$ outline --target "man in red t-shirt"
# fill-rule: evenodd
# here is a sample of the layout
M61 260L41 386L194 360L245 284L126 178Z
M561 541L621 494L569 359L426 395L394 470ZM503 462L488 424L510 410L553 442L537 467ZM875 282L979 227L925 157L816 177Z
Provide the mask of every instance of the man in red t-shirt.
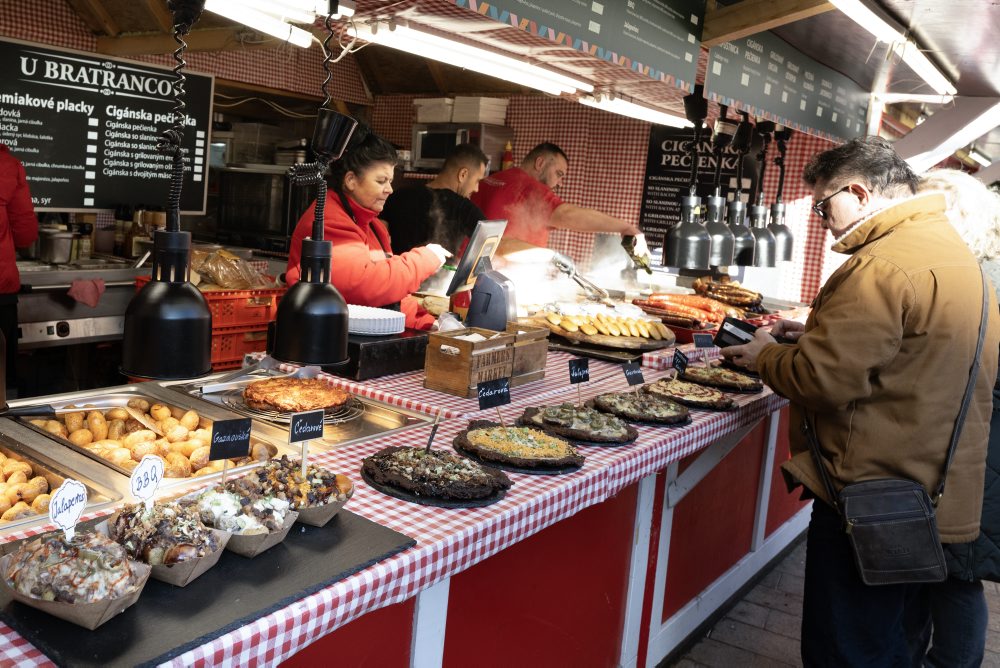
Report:
M496 173L481 181L478 192L470 197L489 219L504 219L508 221L504 236L505 240L515 239L542 247L547 246L550 229L554 228L633 235L640 234L637 226L599 211L563 202L554 192L559 188L568 171L568 159L564 151L554 144L543 142L530 151L518 167L513 167Z

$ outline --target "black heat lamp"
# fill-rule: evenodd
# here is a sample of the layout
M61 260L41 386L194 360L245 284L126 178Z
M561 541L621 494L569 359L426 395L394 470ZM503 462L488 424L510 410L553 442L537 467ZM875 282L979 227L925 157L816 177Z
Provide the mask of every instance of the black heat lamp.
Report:
M785 223L786 215L786 208L782 200L783 188L785 177L785 159L787 148L787 142L791 136L793 131L788 128L781 127L774 132L774 140L780 155L774 159L774 163L779 169L779 177L775 202L770 207L771 217L768 228L775 237L776 247L776 257L778 261L791 261L794 241L791 231Z
M705 226L711 238L711 249L709 262L711 266L728 266L734 263L735 239L733 232L726 223L723 209L725 201L721 194L721 174L724 152L731 144L739 125L737 121L726 119L727 107L722 104L720 117L715 124L712 145L715 162L715 169L713 181L713 194L707 198L707 213Z
M172 158L166 229L155 231L151 280L130 301L125 314L121 373L133 377L164 380L187 379L211 373L212 316L206 300L200 291L189 282L189 270L191 234L180 230L180 205L186 149L181 147L185 122L185 82L183 53L187 46L182 37L188 34L203 10L205 0L168 0L167 5L174 18L174 38L179 46L174 52L175 68L173 126L161 134L157 141L157 150Z
M703 224L698 220L697 213L702 201L696 194L697 173L699 154L699 146L707 110L707 101L703 96L703 87L696 84L694 92L684 97L685 113L688 120L694 124L694 137L687 147L692 161L688 195L681 198L682 213L680 222L669 229L665 236L662 262L663 266L691 269L710 269L711 237Z
M734 236L734 264L738 266L753 266L755 251L755 238L746 224L746 204L742 201L744 160L749 151L753 132L753 128L746 113L741 111L743 119L738 126L730 146L738 155L736 178L736 188L727 206L727 222Z
M269 353L274 359L299 364L322 365L339 365L349 361L347 346L348 342L349 314L345 299L330 282L332 242L324 240L324 213L326 197L325 173L330 163L341 158L357 125L355 119L328 108L331 98L327 88L331 79L330 62L332 51L329 43L333 35L330 14L326 19L328 35L324 44L327 56L323 64L327 76L322 86L326 99L319 111L312 141L312 148L316 156L316 162L296 165L290 169L290 176L295 184L318 186L312 234L302 240L299 281L289 289L278 304L273 337Z
M754 267L774 267L776 263L776 242L773 234L767 227L767 218L768 212L764 204L763 186L767 163L767 154L772 135L777 126L771 121L761 121L756 124L754 145L759 143L760 151L757 155L759 170L752 191L749 210L750 224L750 230L755 239L755 248Z

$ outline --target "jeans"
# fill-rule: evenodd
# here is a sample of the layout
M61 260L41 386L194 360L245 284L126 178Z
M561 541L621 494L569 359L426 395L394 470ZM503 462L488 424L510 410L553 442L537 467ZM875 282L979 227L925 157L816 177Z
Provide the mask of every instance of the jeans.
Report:
M930 634L929 592L926 584L907 584L868 586L859 577L848 538L843 530L841 517L828 504L816 499L808 531L802 627L801 653L804 666L833 668L869 666L876 668L920 666Z
M981 581L969 582L950 578L943 582L929 585L931 614L933 621L932 645L924 661L925 666L936 668L960 668L981 666L984 656L988 618L988 610Z

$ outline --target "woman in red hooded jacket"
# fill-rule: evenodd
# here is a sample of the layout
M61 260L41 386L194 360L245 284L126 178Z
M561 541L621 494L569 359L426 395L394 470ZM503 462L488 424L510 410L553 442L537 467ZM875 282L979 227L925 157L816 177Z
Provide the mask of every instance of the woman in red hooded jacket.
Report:
M38 237L38 226L23 166L10 152L6 145L0 144L0 327L6 340L6 383L8 387L14 386L17 342L17 297L20 287L19 273L16 264L15 248L29 246Z
M428 329L434 320L410 295L425 279L434 274L450 254L437 244L430 244L396 255L391 254L390 238L385 224L377 218L392 190L391 184L396 163L396 153L392 145L360 127L355 134L364 133L360 139L354 138L342 158L331 166L324 212L324 239L332 242L331 281L348 303L378 307L399 308L406 316L406 327ZM311 234L315 208L314 202L297 223L292 238L285 280L290 285L298 281L300 276L301 240Z

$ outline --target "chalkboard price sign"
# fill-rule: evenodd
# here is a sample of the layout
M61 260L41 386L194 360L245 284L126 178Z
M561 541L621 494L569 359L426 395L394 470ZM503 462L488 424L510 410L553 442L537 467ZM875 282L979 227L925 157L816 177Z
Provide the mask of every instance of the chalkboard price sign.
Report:
M243 457L247 455L250 449L251 420L246 418L226 420L218 420L214 422L210 447L209 459L213 461L221 459L227 459Z
M168 69L91 53L64 50L8 39L0 41L0 139L24 165L35 209L45 211L70 211L112 209L121 204L166 204L169 191L171 158L156 150L157 135L173 125L175 75ZM183 146L187 151L180 209L187 213L204 213L207 193L207 163L214 78L185 71L185 121Z
M495 380L482 382L477 384L477 390L479 406L480 410L502 406L510 403L510 378L501 378Z
M644 379L641 368L641 365L637 363L627 363L622 365L622 369L628 384L630 386L640 385L644 383Z
M589 381L589 359L577 358L568 361L569 371L570 383L573 384Z

